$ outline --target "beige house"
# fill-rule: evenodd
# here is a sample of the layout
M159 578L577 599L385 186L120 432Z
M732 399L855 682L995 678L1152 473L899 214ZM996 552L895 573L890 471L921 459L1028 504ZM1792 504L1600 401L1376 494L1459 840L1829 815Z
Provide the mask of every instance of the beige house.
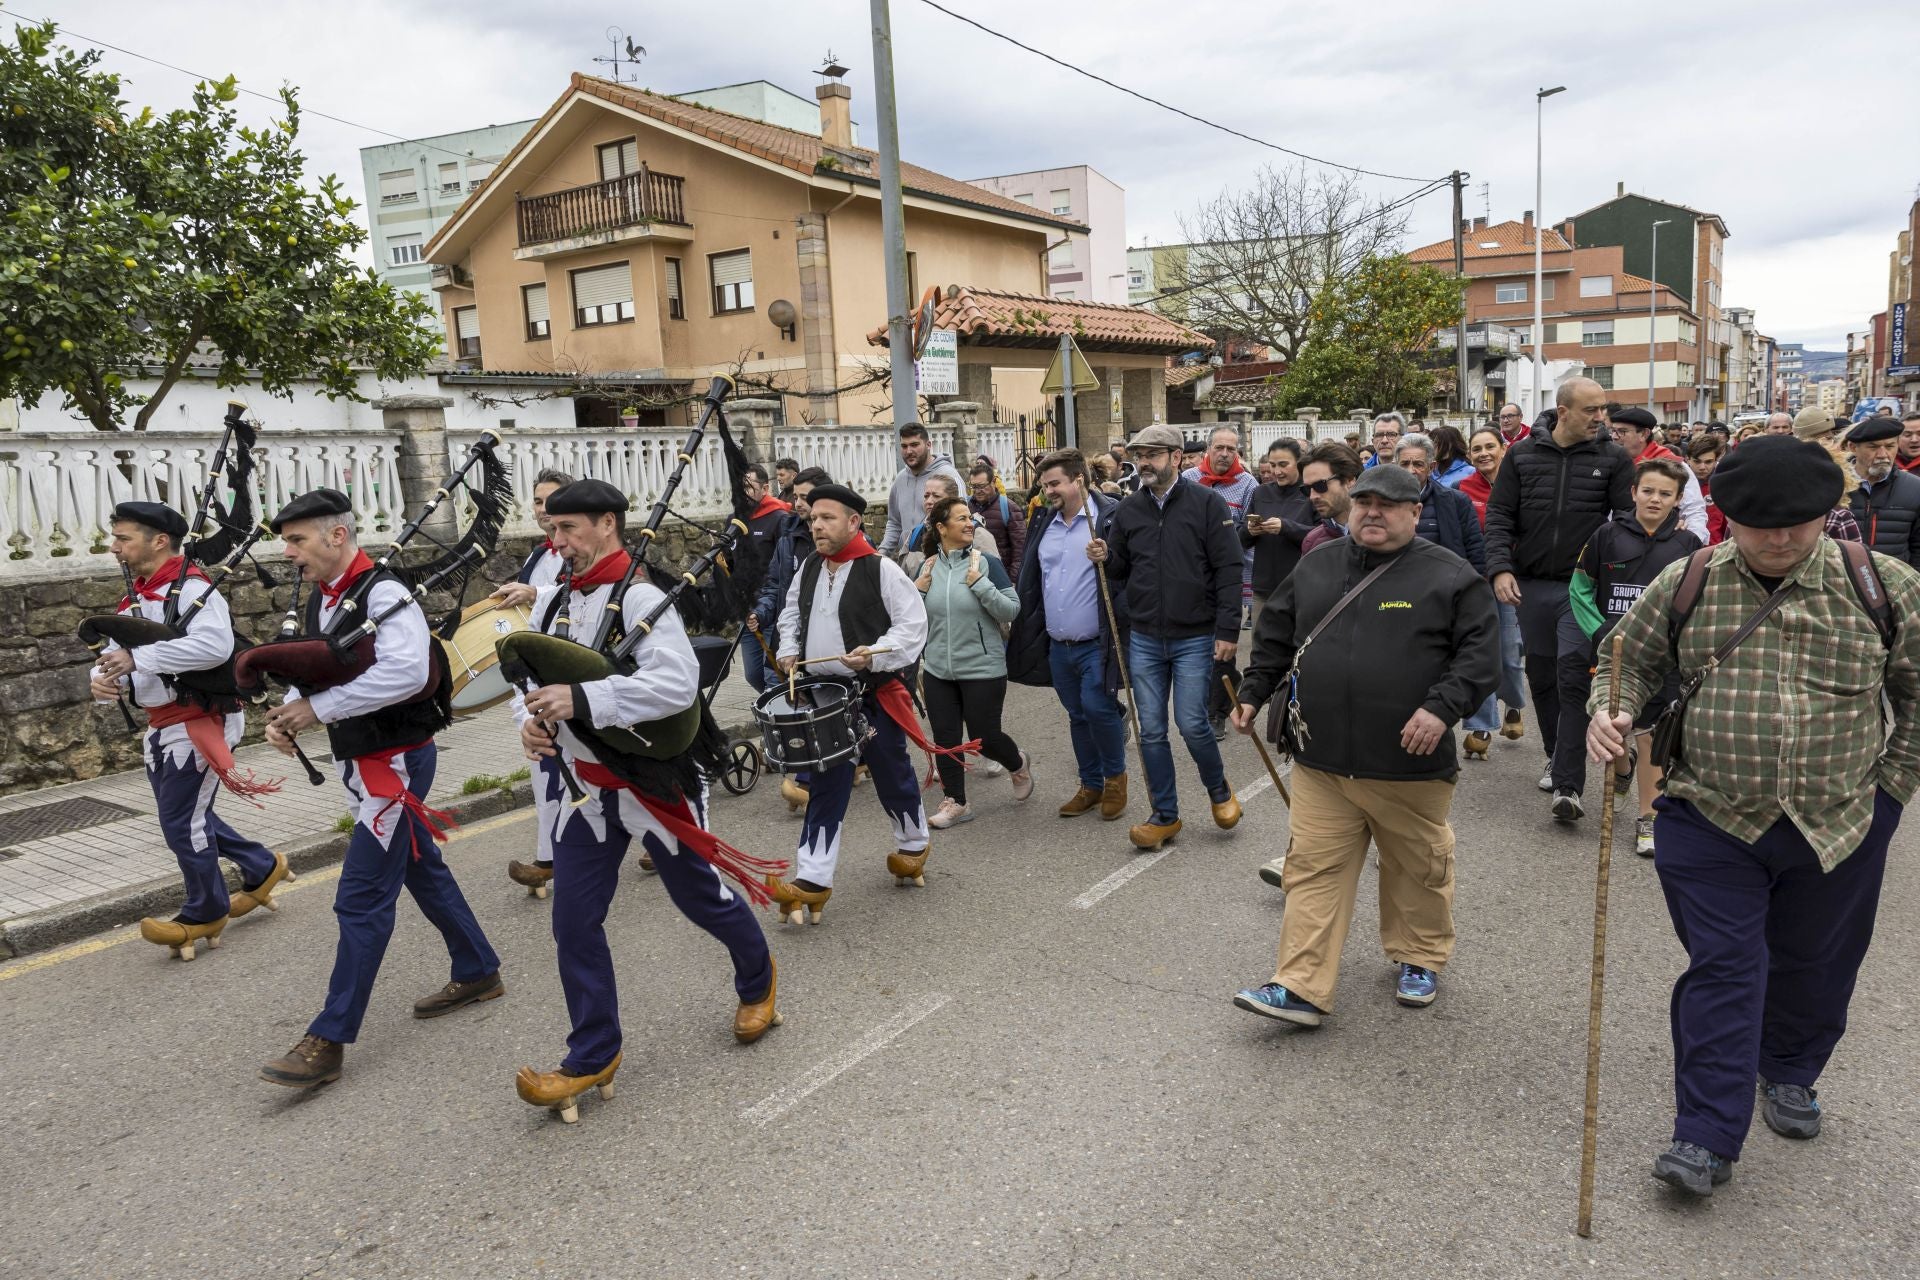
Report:
M866 380L886 362L865 340L873 316L886 316L877 154L851 144L850 89L837 82L819 86L822 135L807 134L576 73L566 91L426 247L454 356L478 370L564 373L607 389L605 397L577 399L581 423L608 426L626 404L667 403L702 387L711 372L733 369L779 389L786 422L870 424L887 402L884 389ZM966 281L979 287L1031 294L1046 290L1048 247L1086 226L912 165L902 165L909 269L916 300L923 282ZM647 409L642 421L682 423L686 405Z

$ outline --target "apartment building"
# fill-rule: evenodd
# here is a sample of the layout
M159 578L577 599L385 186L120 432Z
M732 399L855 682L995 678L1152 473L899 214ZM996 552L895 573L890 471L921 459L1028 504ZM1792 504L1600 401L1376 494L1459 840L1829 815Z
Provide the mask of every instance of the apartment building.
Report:
M1064 233L1048 248L1048 295L1064 301L1076 300L1115 303L1127 302L1127 252L1125 242L1125 189L1086 164L968 180L970 184L1003 197L1086 224L1086 231Z
M430 269L423 256L424 248L535 122L525 120L361 148L365 207L368 215L374 271L392 284L427 296L430 291Z

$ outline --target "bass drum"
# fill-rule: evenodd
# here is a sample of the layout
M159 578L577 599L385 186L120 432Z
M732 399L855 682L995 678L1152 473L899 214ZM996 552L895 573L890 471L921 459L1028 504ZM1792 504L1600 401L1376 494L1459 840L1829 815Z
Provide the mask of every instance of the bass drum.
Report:
M441 641L452 673L452 705L455 716L471 715L511 698L513 690L500 669L496 642L503 636L532 629L531 610L489 598L464 609L459 625L450 638Z
M763 733L764 753L770 766L783 772L829 769L856 756L869 733L859 689L853 683L829 676L799 681L790 698L787 684L763 692L756 702L753 713Z

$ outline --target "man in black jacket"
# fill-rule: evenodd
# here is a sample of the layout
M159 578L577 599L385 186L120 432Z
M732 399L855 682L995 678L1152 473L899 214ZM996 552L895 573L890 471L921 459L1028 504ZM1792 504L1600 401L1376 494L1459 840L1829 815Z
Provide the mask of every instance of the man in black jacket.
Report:
M1435 447L1431 438L1420 432L1403 436L1395 451L1394 462L1421 482L1421 509L1416 532L1418 536L1443 547L1471 563L1477 571L1484 573L1486 566L1484 539L1480 523L1470 498L1456 490L1437 483L1432 476Z
M1567 822L1581 816L1580 794L1585 784L1585 750L1580 732L1561 739L1557 733L1563 688L1577 718L1588 675L1588 645L1568 602L1568 587L1579 552L1595 529L1615 511L1631 510L1633 464L1621 446L1595 437L1607 417L1607 392L1591 379L1574 378L1558 387L1552 426L1540 427L1509 451L1496 476L1487 505L1485 529L1488 571L1498 601L1518 606L1531 692L1550 769L1540 780L1540 789L1554 792L1553 816Z
M1159 848L1181 830L1173 760L1167 738L1169 692L1181 735L1207 789L1216 826L1228 830L1238 823L1242 810L1226 780L1220 751L1207 716L1215 663L1233 660L1240 628L1243 557L1233 516L1218 494L1179 475L1182 438L1173 428L1158 424L1145 428L1128 442L1129 455L1139 468L1143 487L1122 502L1101 538L1088 542L1087 556L1104 570L1114 589L1125 596L1131 627L1126 661L1140 727L1140 749L1154 808L1148 820L1129 829L1132 844L1145 851Z
M1871 417L1852 427L1844 438L1860 483L1848 502L1869 548L1912 565L1920 565L1920 475L1910 474L1896 465L1900 426L1892 417Z
M1271 598L1255 635L1253 659L1232 721L1242 733L1251 733L1259 708L1278 692L1283 697L1294 764L1291 816L1293 843L1282 874L1287 897L1275 974L1270 982L1237 994L1237 1007L1311 1027L1332 1009L1339 961L1370 839L1380 850L1382 941L1388 957L1400 966L1396 997L1404 1006L1430 1005L1452 948L1453 833L1447 820L1458 770L1452 728L1494 692L1499 674L1499 624L1492 592L1468 562L1415 534L1420 511L1418 480L1391 465L1369 470L1354 486L1350 537L1304 559Z

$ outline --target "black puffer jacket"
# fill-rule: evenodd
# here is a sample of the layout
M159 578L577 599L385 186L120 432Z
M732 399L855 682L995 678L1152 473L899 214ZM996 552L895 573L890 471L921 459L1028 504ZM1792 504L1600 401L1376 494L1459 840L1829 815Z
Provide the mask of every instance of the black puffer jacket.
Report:
M1509 450L1495 478L1486 508L1485 531L1488 576L1510 571L1520 577L1570 580L1580 550L1597 527L1617 511L1630 511L1634 464L1623 448L1613 442L1593 439L1563 449L1549 431L1538 429Z
M1855 490L1848 504L1860 526L1863 539L1870 549L1901 560L1910 565L1920 565L1920 477L1903 471L1896 467L1887 479L1874 485L1870 494L1865 484Z
M1426 709L1452 728L1495 690L1500 666L1498 614L1490 587L1467 561L1435 544L1417 538L1390 558L1395 563L1331 621L1302 655L1298 697L1308 737L1295 746L1295 759L1306 767L1354 778L1396 781L1452 779L1458 771L1453 733L1445 733L1431 755L1415 756L1400 746L1401 731L1417 709ZM1298 647L1339 600L1379 565L1382 557L1345 538L1305 556L1271 596L1255 630L1252 659L1239 701L1258 707L1274 696L1286 697L1285 681Z

